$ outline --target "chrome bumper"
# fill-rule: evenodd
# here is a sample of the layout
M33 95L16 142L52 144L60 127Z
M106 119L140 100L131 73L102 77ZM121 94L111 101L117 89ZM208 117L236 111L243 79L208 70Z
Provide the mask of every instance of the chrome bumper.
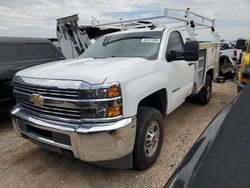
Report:
M134 146L135 139L136 133L136 117L131 118L123 119L119 121L110 123L77 125L61 123L62 122L54 122L31 116L21 111L23 110L16 105L11 112L13 126L15 130L18 134L34 140L41 143L65 150L72 151L74 157L87 162L99 163L102 161L111 161L119 159L132 153ZM54 134L65 135L70 138L70 144L61 143L52 138L49 138L39 133L39 130ZM26 130L20 127L27 126L35 130L38 130L38 132Z

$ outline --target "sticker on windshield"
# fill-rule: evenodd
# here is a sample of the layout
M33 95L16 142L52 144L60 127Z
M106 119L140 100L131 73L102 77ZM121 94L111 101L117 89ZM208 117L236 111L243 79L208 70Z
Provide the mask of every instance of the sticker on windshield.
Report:
M143 38L141 41L141 43L160 43L160 40L162 39L148 38Z

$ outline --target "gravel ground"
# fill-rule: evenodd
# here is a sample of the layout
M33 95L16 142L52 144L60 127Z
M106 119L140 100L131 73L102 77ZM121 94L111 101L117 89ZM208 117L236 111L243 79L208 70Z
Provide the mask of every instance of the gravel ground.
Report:
M81 161L42 149L24 139L17 136L13 131L10 123L7 117L1 117L0 124L0 187L17 187L21 188L32 187L95 187L117 187L121 188L126 187L162 187L166 182L194 142L206 127L219 110L231 99L236 95L236 85L232 81L220 84L214 83L212 98L209 104L205 106L201 106L188 102L185 103L166 118L165 123L165 135L164 142L161 153L155 165L151 168L145 171L127 170L119 170L109 169L90 164L85 163Z

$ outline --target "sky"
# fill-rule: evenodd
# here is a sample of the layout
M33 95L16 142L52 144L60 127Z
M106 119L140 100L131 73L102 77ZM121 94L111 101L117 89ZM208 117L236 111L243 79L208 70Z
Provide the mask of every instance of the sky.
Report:
M156 15L162 14L164 8L184 9L188 7L193 11L205 16L216 19L216 29L222 39L229 40L235 40L239 38L245 38L250 39L250 0L137 0L133 1L129 0L111 0L107 1L101 0L0 0L0 36L36 37L56 37L56 19L59 18L75 14L79 14L79 25L90 25L92 16L101 22L116 21L121 18L124 20L134 18L146 17Z

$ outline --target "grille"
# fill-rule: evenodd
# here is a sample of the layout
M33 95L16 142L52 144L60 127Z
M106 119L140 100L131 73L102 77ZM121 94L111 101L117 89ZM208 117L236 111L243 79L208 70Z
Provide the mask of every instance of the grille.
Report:
M14 85L14 89L18 91L32 95L33 93L40 94L43 96L50 97L55 97L71 99L79 99L79 90L65 89L54 89L42 87L32 86L24 85L16 83Z
M31 103L17 100L17 102L19 105L20 106L32 113L32 112L39 113L47 115L55 116L64 118L68 118L79 119L81 118L81 114L80 109L68 109L64 108L50 107L47 106L39 107L36 106Z
M56 89L26 85L19 84L15 83L14 86L14 92L16 99L18 105L26 112L30 114L32 114L39 117L48 119L55 120L61 119L71 121L71 120L80 121L82 117L82 113L81 112L80 107L73 108L61 107L56 105L58 100L69 101L73 99L75 100L79 100L79 91L77 90L67 89L60 89L56 88ZM53 103L48 105L44 102L45 103L41 106L37 106L31 102L30 103L30 98L33 94L38 94L42 96L42 97L46 97L53 101Z

